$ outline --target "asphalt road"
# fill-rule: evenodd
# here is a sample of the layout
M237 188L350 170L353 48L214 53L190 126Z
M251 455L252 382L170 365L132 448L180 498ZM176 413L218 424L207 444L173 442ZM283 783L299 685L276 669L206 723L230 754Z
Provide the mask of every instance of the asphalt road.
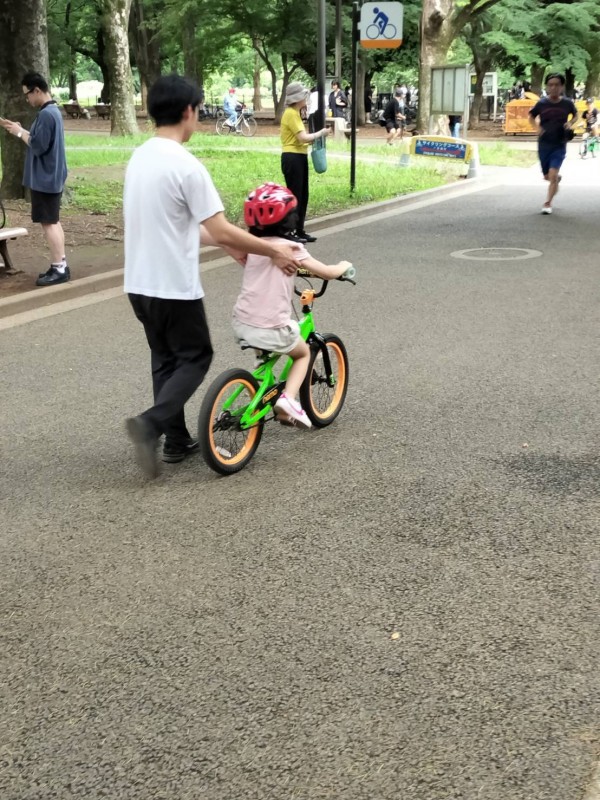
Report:
M345 410L331 429L306 433L268 426L254 462L236 477L218 478L198 459L166 467L157 482L146 483L135 466L122 421L147 406L150 388L145 340L123 297L1 332L1 500L0 797L4 800L95 799L128 800L449 800L581 800L598 756L600 458L598 169L594 163L570 162L553 217L539 216L544 189L535 172L522 173L512 186L494 187L323 235L311 251L324 260L352 259L359 269L359 286L333 284L315 309L320 328L338 333L348 345L352 380ZM251 358L237 351L227 322L241 280L237 265L206 273L207 306L217 354L210 376ZM453 258L451 252L484 246L536 249L543 255L526 260L480 261ZM203 391L189 405L193 420Z

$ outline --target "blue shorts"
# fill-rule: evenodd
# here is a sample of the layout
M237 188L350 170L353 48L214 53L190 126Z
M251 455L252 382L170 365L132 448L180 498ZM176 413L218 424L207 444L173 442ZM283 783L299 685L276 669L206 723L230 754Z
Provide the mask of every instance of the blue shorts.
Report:
M566 144L554 145L555 144L549 145L539 143L538 148L538 153L542 171L545 177L551 168L559 170L566 156Z

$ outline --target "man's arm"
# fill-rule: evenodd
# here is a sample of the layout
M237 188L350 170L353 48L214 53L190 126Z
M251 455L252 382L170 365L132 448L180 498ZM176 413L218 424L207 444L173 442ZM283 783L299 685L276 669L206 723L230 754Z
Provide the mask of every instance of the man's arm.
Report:
M577 125L579 121L581 116L574 103L573 104L573 115L571 119L566 123L565 127L567 128L574 129Z
M542 129L541 128L540 119L539 115L537 111L537 106L533 106L535 107L529 112L529 119L536 129L537 134L540 134Z
M272 260L274 264L287 274L292 274L300 267L300 263L295 257L294 252L295 248L291 245L285 245L273 244L250 234L227 221L223 212L219 212L202 222L201 227L201 239L207 244L221 247L235 251L239 255L243 253L251 253L266 256Z

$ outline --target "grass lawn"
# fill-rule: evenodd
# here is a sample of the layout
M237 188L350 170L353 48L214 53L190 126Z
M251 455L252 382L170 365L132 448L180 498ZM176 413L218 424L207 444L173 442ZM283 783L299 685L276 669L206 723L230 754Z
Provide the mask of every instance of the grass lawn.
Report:
M349 189L349 143L328 140L328 150L330 154L327 173L318 175L311 170L309 211L311 216L320 216L352 206L389 199L402 195L443 185L456 179L465 165L432 158L412 158L409 168L399 168L399 147L390 148L383 143L359 142L357 147L356 190L351 196ZM244 198L249 190L268 180L283 181L280 169L280 143L278 137L219 137L213 134L197 133L187 146L207 167L223 200L228 218L235 223L241 223ZM70 172L67 196L67 207L101 214L119 209L122 203L122 187L124 170L134 148L150 137L150 133L131 137L112 137L104 135L66 135L67 155ZM479 145L481 163L486 165L530 167L535 162L536 152L513 149L504 141Z
M439 186L455 179L455 173L445 164L430 164L399 168L399 151L388 148L383 159L367 163L358 161L356 167L356 191L350 196L349 185L350 164L348 159L331 157L326 174L318 175L311 170L309 207L311 216L320 216L352 206L388 199L401 195ZM188 145L191 152L200 158L208 170L223 200L228 219L239 224L243 217L243 203L247 193L261 183L270 180L281 181L279 140L274 136L255 139L223 138L205 134L196 134ZM96 213L104 213L120 208L122 200L122 181L124 169L135 145L144 141L147 137L141 136L130 139L67 135L67 157L71 173L69 180L71 207ZM330 153L346 153L345 143L330 147Z

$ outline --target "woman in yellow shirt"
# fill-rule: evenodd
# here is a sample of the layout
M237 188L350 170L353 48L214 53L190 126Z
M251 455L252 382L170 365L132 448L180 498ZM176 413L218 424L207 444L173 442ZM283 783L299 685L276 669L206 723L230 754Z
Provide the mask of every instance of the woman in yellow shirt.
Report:
M300 112L308 103L309 91L299 82L292 82L287 87L285 99L286 108L281 119L281 135L282 149L281 166L287 188L293 193L297 200L298 224L296 231L288 236L290 240L304 243L316 241L316 237L307 234L304 229L305 219L309 196L308 145L317 139L329 135L329 130L324 128L314 133L307 133Z

